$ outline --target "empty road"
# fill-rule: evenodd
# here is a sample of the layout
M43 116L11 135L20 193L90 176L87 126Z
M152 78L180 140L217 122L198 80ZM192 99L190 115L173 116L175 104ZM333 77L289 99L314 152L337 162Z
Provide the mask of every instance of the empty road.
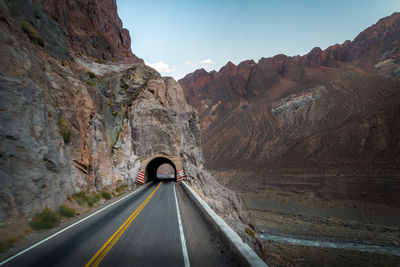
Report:
M1 266L142 266L237 266L237 262L225 245L202 218L197 209L182 190L179 185L172 181L161 181L153 184L141 191L134 193L115 204L73 226L61 233L7 262Z

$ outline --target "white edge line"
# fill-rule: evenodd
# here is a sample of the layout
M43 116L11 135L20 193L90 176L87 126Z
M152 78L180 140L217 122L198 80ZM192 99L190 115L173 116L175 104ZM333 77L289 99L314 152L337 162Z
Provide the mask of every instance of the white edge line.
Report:
M175 184L173 188L174 190L174 194L176 203L178 222L179 226L180 236L182 248L183 255L184 259L184 263L185 267L190 267L190 264L187 250L185 237L181 220L180 210L179 209L177 197L175 188Z
M144 186L118 200L99 210L76 222L71 225L48 237L31 246L24 250L23 250L7 259L0 263L0 266L3 265L17 257L38 246L43 243L60 234L65 231L82 222L97 214L106 209L110 207L135 193L137 193L152 184L153 183L149 183Z

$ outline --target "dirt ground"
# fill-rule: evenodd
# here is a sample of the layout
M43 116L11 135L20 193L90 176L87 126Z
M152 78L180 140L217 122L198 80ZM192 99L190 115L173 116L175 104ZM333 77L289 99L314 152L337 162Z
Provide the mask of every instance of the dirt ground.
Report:
M361 177L350 175L303 175L293 174L265 175L257 173L221 173L213 172L214 176L223 184L238 192L246 202L252 220L259 232L263 232L274 235L280 235L302 239L357 243L373 245L396 247L400 248L400 183L391 178L368 175ZM264 258L269 265L276 266L400 266L400 257L381 254L340 249L312 247L268 241L264 241ZM384 182L389 179L393 185L388 189Z
M400 257L396 256L385 255L365 252L353 251L338 249L299 246L281 243L276 243L268 241L263 243L263 257L270 266L347 266L400 266Z
M305 237L309 239L316 239L346 242L364 243L368 244L388 246L400 246L400 226L391 226L340 219L332 217L326 217L308 216L299 214L281 213L268 211L250 210L251 217L256 224L258 229L263 230L271 234L281 234L298 237Z

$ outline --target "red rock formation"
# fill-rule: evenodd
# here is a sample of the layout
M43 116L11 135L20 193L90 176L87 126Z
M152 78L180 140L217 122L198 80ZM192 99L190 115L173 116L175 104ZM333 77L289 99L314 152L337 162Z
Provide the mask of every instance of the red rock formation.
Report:
M271 58L261 58L256 64L252 61L245 61L236 66L230 62L217 73L198 70L188 75L179 81L184 90L187 101L198 110L202 129L203 145L207 166L211 169L222 171L231 170L249 170L263 173L278 170L307 172L311 169L317 172L331 171L336 173L349 171L354 172L369 170L379 171L392 170L399 174L400 158L400 121L398 117L400 98L400 13L394 13L362 32L354 40L331 46L325 50L314 48L307 55L291 57L278 55Z
M79 0L36 0L42 7L52 17L69 33L71 42L71 48L78 54L92 57L97 59L114 60L128 59L132 62L144 62L132 53L131 48L131 40L128 29L122 28L122 23L117 13L117 9L116 0L91 0L87 1Z

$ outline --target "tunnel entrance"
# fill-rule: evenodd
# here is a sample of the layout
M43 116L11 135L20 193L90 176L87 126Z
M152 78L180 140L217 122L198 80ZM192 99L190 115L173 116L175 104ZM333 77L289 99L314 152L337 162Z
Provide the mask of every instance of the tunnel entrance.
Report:
M158 157L153 159L147 164L145 171L145 177L147 177L147 180L151 180L155 181L160 180L164 180L168 179L176 181L176 167L174 163L170 160L168 158L162 157Z
M175 171L171 164L165 163L161 165L160 165L157 170L157 178L160 179L174 179L175 177Z

